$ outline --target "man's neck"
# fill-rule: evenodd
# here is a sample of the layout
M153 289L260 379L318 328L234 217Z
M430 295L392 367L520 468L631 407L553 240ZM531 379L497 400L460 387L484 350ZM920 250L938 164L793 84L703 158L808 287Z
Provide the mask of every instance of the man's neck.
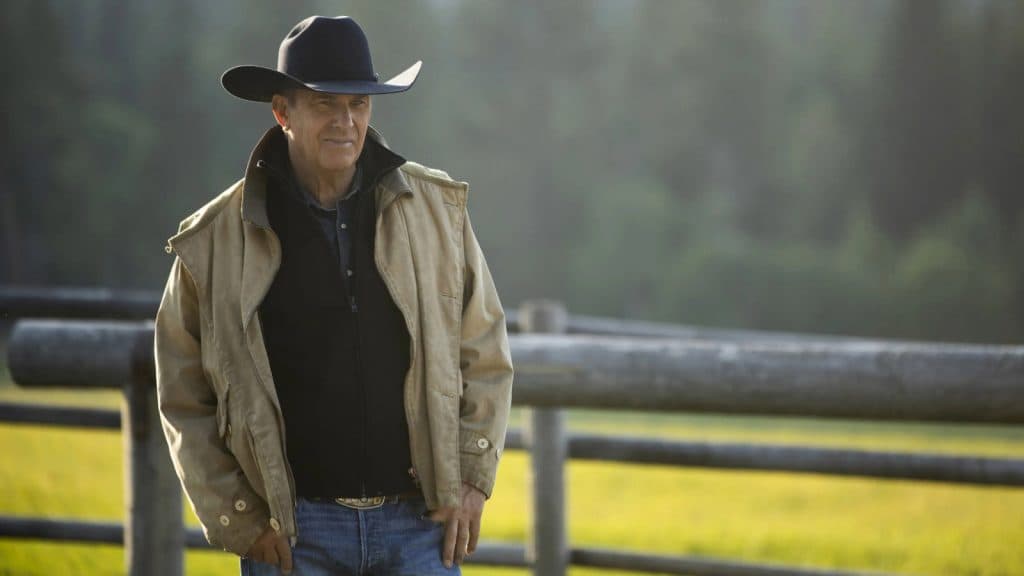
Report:
M298 183L322 206L326 208L333 208L339 200L345 197L351 187L356 171L356 166L354 165L343 171L324 173L304 164L289 148L289 157Z

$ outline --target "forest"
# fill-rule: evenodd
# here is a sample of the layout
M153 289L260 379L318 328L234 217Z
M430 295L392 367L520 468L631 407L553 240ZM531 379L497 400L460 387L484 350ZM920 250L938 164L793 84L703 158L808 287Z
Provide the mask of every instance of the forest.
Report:
M240 101L221 89L219 75L234 64L275 65L278 44L294 23L312 13L353 15L368 33L377 70L384 79L422 58L425 68L408 93L375 97L373 123L402 155L470 182L469 210L506 309L533 297L559 298L575 313L700 325L944 341L1021 342L1024 333L1024 2L1009 0L744 0L388 1L158 0L69 2L8 0L0 24L0 68L6 72L0 164L0 283L161 290L171 263L163 245L183 218L241 177L250 149L273 121L269 106Z

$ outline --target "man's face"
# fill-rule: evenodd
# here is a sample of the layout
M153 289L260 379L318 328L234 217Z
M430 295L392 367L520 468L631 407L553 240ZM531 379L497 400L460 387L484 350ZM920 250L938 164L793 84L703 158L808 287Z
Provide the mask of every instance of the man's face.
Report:
M296 91L290 102L282 96L274 96L274 109L275 115L289 137L291 153L306 166L324 173L343 172L353 168L362 150L371 114L371 103L369 95L348 95L328 94L302 89Z

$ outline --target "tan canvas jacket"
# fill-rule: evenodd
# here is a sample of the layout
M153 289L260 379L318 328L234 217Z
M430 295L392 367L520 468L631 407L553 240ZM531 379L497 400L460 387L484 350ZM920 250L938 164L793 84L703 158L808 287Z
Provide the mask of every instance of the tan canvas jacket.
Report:
M253 169L260 149L277 128L273 128L257 146L244 178L181 223L178 233L169 240L167 251L176 255L155 322L155 349L159 407L174 466L209 542L242 555L268 525L294 540L296 536L294 482L285 452L285 428L256 311L280 266L281 248L266 215L264 171ZM513 373L503 310L467 213L467 185L437 171L410 162L384 176L373 191L377 202L375 262L410 332L410 368L405 381L404 397L413 467L430 508L460 506L461 482L468 482L490 496L505 438ZM384 143L373 129L367 136ZM323 438L325 446L338 439Z

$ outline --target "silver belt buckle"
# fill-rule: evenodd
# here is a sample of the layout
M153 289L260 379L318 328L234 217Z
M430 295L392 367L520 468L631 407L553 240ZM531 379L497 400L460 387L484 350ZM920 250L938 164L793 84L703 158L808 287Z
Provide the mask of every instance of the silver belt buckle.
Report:
M384 504L386 497L384 496L374 496L372 497L348 498L335 498L334 500L337 504L351 508L361 510L379 508Z

